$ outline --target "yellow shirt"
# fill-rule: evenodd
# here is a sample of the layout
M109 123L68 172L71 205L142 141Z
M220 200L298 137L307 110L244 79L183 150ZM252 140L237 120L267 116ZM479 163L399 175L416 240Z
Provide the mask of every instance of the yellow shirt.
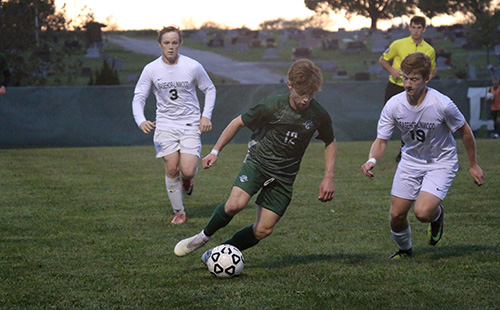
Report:
M402 60L410 54L417 52L421 52L429 56L431 60L431 67L433 70L436 66L435 55L435 51L433 47L423 40L419 45L415 44L411 37L411 36L405 38L393 41L387 50L383 53L383 59L388 61L393 60L392 67L395 69L400 69ZM389 77L389 81L400 86L403 86L403 82L401 77L395 79L391 74Z

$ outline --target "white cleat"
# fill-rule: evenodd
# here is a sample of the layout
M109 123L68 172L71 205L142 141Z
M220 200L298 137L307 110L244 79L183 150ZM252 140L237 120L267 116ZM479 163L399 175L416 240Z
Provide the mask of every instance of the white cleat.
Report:
M174 251L175 255L181 257L181 256L185 256L194 251L198 249L204 245L208 242L210 238L205 236L202 232L198 234L188 238L182 240L177 243L174 249Z

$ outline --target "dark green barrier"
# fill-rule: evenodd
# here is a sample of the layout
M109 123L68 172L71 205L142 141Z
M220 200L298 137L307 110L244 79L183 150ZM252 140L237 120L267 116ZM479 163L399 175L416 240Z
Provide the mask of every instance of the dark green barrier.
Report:
M147 145L152 143L152 135L145 135L137 127L133 119L131 108L134 86L117 86L95 87L9 87L6 95L0 97L0 148L25 147L111 146L134 145ZM379 81L353 82L326 83L317 97L333 118L335 134L339 141L362 140L371 140L375 138L377 121L383 105L383 96L386 83ZM217 85L217 99L212 121L214 126L212 132L203 134L203 143L213 144L226 125L235 117L267 95L289 91L285 84L271 84L267 85ZM430 86L439 90L451 97L467 117L469 116L469 101L467 97L468 83L451 81L433 81ZM155 102L151 94L146 107L146 116L150 119L154 118ZM247 141L250 133L246 128L233 141L241 144ZM488 81L483 81L483 86L488 85Z

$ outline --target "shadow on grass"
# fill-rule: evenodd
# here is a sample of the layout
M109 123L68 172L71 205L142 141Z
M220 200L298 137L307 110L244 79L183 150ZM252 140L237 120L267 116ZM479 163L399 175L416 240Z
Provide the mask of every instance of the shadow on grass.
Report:
M278 256L271 260L265 262L253 264L252 268L280 268L292 266L313 264L318 262L325 261L338 261L339 263L352 264L356 264L361 263L365 261L373 260L375 256L363 254L340 254L320 254L300 255L296 255Z
M430 255L432 258L437 259L451 257L456 257L467 256L481 253L500 254L500 247L496 246L478 245L451 245L453 246L431 247L427 247L418 249L417 255L422 254Z
M184 202L188 216L191 218L205 218L209 219L212 215L214 210L218 205L219 204L211 204L209 205L205 204L193 205L189 206L189 201L185 198Z

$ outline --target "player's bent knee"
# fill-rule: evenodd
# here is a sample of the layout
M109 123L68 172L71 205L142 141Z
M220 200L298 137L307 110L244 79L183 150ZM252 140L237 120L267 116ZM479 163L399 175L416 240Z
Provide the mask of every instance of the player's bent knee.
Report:
M257 227L254 231L255 236L257 240L261 240L271 235L273 231L273 228L261 228Z
M167 176L171 178L175 178L178 177L180 172L178 168L176 167L167 167Z
M246 205L247 204L235 203L230 203L228 200L225 205L225 211L228 215L233 216L240 212L242 210L243 210Z
M414 211L416 219L423 223L427 223L432 221L431 216L428 212L418 211Z
M407 213L403 213L391 212L390 215L391 222L406 222L407 217Z

